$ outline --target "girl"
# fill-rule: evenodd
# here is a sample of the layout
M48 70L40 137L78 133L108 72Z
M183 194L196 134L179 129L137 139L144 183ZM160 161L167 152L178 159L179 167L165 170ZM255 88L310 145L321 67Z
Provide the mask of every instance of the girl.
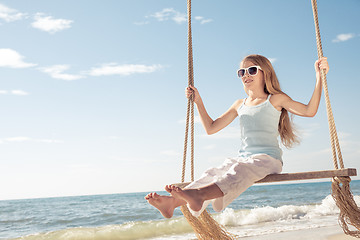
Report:
M165 196L150 192L145 198L149 203L158 209L165 218L171 218L175 208L187 204L193 216L199 216L211 201L215 211L221 211L243 192L257 181L270 174L282 172L282 151L279 146L278 139L279 134L283 145L288 148L298 141L292 126L288 112L297 115L307 117L313 117L317 112L321 96L322 88L320 73L323 69L327 73L329 69L327 58L321 58L315 62L316 82L313 94L307 105L293 100L281 91L279 82L270 61L261 55L249 55L242 60L238 74L242 81L247 98L238 100L222 115L214 121L208 114L198 91L195 87L186 87L186 95L189 99L192 94L200 116L202 124L208 134L213 134L221 130L231 123L238 115L240 119L241 137L241 145L238 157L227 159L220 167L208 169L200 178L189 185L183 190L172 185L166 185L165 189L171 196Z

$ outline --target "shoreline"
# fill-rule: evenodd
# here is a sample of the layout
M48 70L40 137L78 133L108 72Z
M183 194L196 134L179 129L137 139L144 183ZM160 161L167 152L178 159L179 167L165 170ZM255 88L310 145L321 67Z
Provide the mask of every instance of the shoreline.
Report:
M287 239L296 240L353 240L357 238L346 235L343 231L340 226L336 225L337 226L322 227L311 229L296 230L277 233L270 234L266 235L246 237L239 238L246 240L289 240Z

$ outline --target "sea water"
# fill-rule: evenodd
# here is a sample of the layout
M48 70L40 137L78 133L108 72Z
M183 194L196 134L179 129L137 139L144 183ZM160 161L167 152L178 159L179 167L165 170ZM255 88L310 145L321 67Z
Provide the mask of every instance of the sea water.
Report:
M66 240L129 239L195 239L193 232L179 210L176 210L172 219L163 219L161 214L144 200L145 193L129 193L127 194L120 194L85 196L0 201L0 239L14 239L33 240L62 239ZM232 203L221 213L212 215L218 222L226 226L228 230L240 237L257 236L280 232L333 226L337 225L338 210L331 196L331 182L317 182L315 183L304 183L273 185L255 185L250 188ZM351 182L351 187L356 201L360 206L360 180Z

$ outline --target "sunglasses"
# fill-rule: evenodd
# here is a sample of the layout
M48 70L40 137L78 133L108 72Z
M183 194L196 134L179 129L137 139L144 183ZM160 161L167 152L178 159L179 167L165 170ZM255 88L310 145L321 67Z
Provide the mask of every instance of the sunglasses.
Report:
M251 66L247 68L240 68L237 72L239 78L243 77L246 73L246 71L247 71L249 75L253 76L257 75L258 71L258 70L262 70L260 66Z

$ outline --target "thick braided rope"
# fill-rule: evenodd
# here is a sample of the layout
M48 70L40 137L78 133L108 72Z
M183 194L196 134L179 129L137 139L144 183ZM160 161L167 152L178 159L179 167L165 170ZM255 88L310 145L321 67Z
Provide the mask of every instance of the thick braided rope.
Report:
M357 205L353 197L353 195L350 189L350 177L339 177L337 178L333 178L332 185L332 196L336 204L340 210L338 221L343 230L345 234L355 237L360 238L360 209ZM337 150L340 166L342 169L344 166L339 143L336 129L329 98L325 72L321 71L321 76L324 89L330 133L334 164L334 168L338 169L338 164L336 156L336 152ZM318 19L317 6L316 0L312 0L312 5L315 25L316 31L316 38L317 42L318 54L319 58L323 56L319 27ZM349 230L349 224L356 228L356 230Z
M332 110L329 97L328 88L326 77L325 70L322 70L321 73L322 85L323 85L327 114L329 126L330 136L332 151L333 158L334 168L337 169L339 168L338 163L338 159L340 164L340 168L344 168L343 160L340 147L335 124ZM319 25L317 8L317 4L316 0L311 0L312 4L314 19L317 45L318 55L319 58L323 57L323 54L321 40Z
M190 86L194 86L194 78L193 61L193 57L192 38L191 17L191 0L188 0L187 8L188 16L188 85ZM191 117L191 169L191 181L194 181L194 103L193 98L193 94L190 99Z
M184 144L183 158L182 173L181 181L182 183L185 182L185 178L186 162L187 151L188 141L188 136L189 124L190 108L191 104L190 99L188 99L186 119L185 135Z
M190 138L191 150L190 154L191 158L191 181L194 181L194 108L193 95L188 99L187 112L186 122L185 135L184 145L183 160L182 173L182 177L181 181L183 182L185 181L186 163L188 143L189 127L189 122L191 122L190 129ZM192 1L188 0L187 4L188 12L188 86L194 86L194 81L193 60L192 37L191 20L191 2Z
M235 236L227 232L224 227L216 222L206 210L202 212L199 218L194 217L190 212L186 205L185 206L181 206L181 210L189 223L192 227L198 239L203 240L230 240L235 239ZM186 124L185 134L184 149L183 161L182 178L183 183L185 179L186 157L187 153L188 135L189 121L191 121L191 181L194 181L194 109L193 94L188 101ZM191 15L191 0L187 0L188 20L188 86L194 86L193 56L192 45Z

